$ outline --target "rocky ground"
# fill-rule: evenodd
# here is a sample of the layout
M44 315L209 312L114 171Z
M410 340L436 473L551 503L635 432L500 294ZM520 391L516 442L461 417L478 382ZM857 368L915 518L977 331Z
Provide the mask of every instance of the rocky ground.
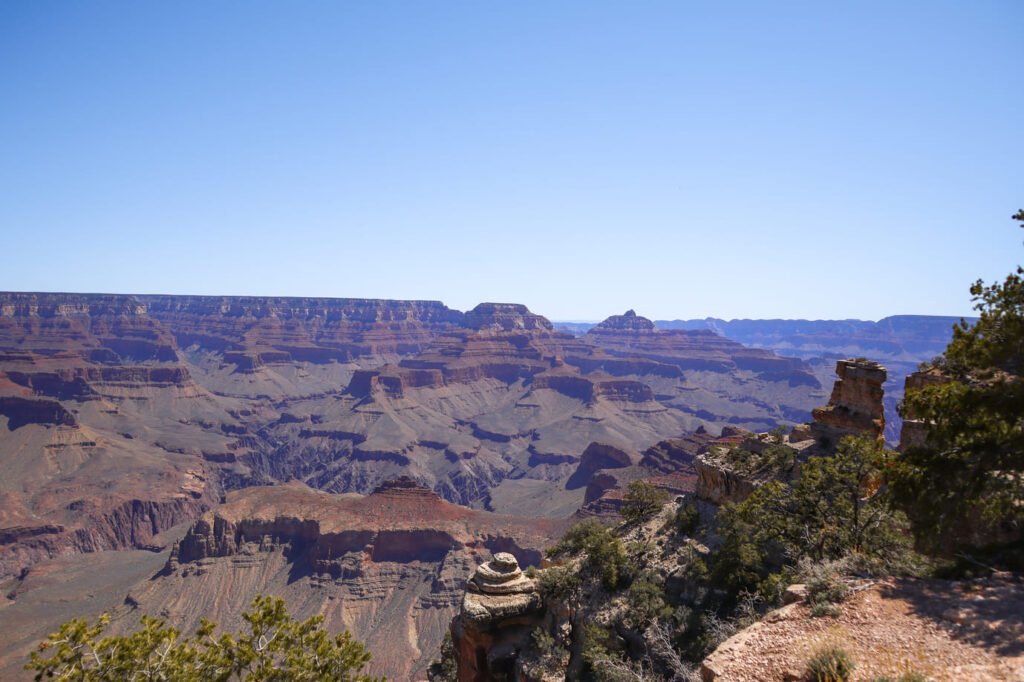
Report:
M845 650L856 664L853 681L917 672L937 681L1010 682L1024 681L1024 587L1017 576L999 575L991 578L961 582L930 580L887 580L860 591L840 606L839 616L812 618L808 606L799 602L769 613L764 619L725 642L704 663L702 673L705 681L776 681L801 679L809 658L822 646L835 645Z

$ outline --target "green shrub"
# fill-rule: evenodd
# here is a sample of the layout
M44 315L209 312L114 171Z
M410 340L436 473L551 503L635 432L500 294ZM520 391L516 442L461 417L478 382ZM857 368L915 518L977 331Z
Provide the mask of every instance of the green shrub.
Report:
M569 651L550 633L542 625L534 629L531 634L532 661L528 657L523 659L523 671L529 679L548 679L559 670L563 670L568 663Z
M682 505L678 510L674 518L674 526L677 532L681 533L688 536L692 536L698 529L700 524L700 516L699 511L695 504L689 502Z
M697 552L693 551L691 556L686 565L686 574L688 578L694 582L700 583L707 581L710 575L710 571L706 562L702 556Z
M614 636L612 632L594 623L586 623L583 629L583 638L582 657L584 664L584 679L591 679L597 682L633 682L637 680L660 679L648 677L649 673L637 664L621 658L619 654L609 651L609 645L613 643Z
M587 519L570 528L558 543L547 551L551 557L586 555L585 568L599 576L604 587L609 590L615 590L619 585L622 574L626 564L627 558L621 542L611 533L610 529L594 519Z
M718 516L721 544L714 557L712 582L730 595L745 590L755 590L770 573L776 572L793 559L834 560L853 554L867 557L878 567L910 566L906 558L909 551L903 516L893 512L880 486L880 466L888 455L880 444L872 439L848 437L842 441L834 455L812 457L802 464L800 477L791 483L773 480L761 485L739 505L725 505Z
M569 567L551 567L539 573L538 588L541 595L546 601L564 601L572 598L581 585L581 580L577 572Z
M664 592L661 586L647 579L638 579L631 584L627 593L628 608L627 617L632 627L641 627L657 619L666 619L672 616L672 608L666 605Z
M807 602L811 608L812 617L838 616L841 612L836 605L849 597L850 590L841 573L842 561L811 562L805 559L799 566L799 573L807 588Z
M855 666L847 651L836 645L826 645L816 651L808 662L804 679L808 682L848 682L851 678Z
M840 573L835 562L826 562L816 563L802 562L800 569L807 588L807 601L813 605L820 604L835 604L844 601L850 595L850 589Z
M620 513L627 522L643 522L656 516L668 501L670 497L668 493L645 481L639 480L629 484Z
M215 624L204 620L195 635L187 637L160 619L144 616L141 629L128 635L100 637L110 621L105 614L92 626L82 619L72 619L41 644L25 668L36 673L35 680L52 679L80 682L119 682L123 680L185 680L203 682L290 680L335 680L339 682L370 682L375 679L360 672L371 658L365 647L346 632L332 637L322 626L323 616L319 615L300 622L289 617L283 599L258 595L242 617L247 625L246 631L214 637Z
M427 672L427 677L429 682L457 682L457 665L455 655L453 642L450 630L446 630L442 644L439 658L431 662Z
M767 606L775 606L781 603L782 597L786 589L791 582L791 576L786 572L780 572L768 575L758 586L757 591L757 595L762 602Z

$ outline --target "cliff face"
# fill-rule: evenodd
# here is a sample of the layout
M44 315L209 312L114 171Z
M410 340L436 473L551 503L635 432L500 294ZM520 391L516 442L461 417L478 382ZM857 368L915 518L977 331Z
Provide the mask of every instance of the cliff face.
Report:
M293 614L303 618L320 612L331 630L347 628L373 652L372 670L393 679L421 679L430 659L436 655L449 622L459 609L468 574L483 558L507 552L527 564L538 564L542 549L563 531L564 523L501 516L454 506L408 478L388 483L369 496L325 494L298 484L249 489L228 495L227 503L197 520L173 550L163 573L134 587L129 598L130 609L119 614L118 624L131 627L141 613L162 614L184 630L194 626L201 615L231 626L255 594L270 593L285 597Z
M821 446L826 448L833 447L846 435L869 434L882 439L885 428L885 419L883 401L884 392L882 387L887 377L887 370L876 362L864 360L844 360L837 363L836 374L840 377L835 383L828 405L812 412L814 421L811 427L811 433Z
M179 360L175 338L147 314L145 306L134 297L106 295L0 294L0 466L7 472L0 490L0 577L14 575L37 562L61 555L102 550L152 547L158 534L205 511L220 498L219 473L206 465L201 450L223 448L228 440L210 433L193 439L189 427L176 419L230 419L222 406L193 381L187 366Z
M705 455L696 457L695 465L697 476L696 494L702 500L717 505L722 505L728 503L739 503L746 499L755 490L757 483L753 480L736 472L722 459Z
M463 325L464 315L435 301L407 301L358 299L162 296L139 296L151 317L173 333L182 348L190 347L223 353L226 361L244 371L252 371L266 364L349 362L360 358L403 355L420 351L443 330Z

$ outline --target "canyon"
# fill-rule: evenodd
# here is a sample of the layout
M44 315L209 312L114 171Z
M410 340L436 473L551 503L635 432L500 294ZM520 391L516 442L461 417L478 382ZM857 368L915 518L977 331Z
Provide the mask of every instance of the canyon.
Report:
M635 314L614 317L581 339L555 330L548 320L517 304L482 304L465 314L431 301L5 293L0 298L0 460L7 472L0 490L0 577L13 576L40 560L71 553L146 548L157 535L218 505L226 491L297 480L322 491L368 493L395 476L410 475L449 501L480 509L535 516L568 517L584 502L585 490L565 486L591 442L637 452L700 427L719 429L728 423L755 430L804 420L824 392L804 363L738 344L706 331L661 331Z
M140 613L163 615L187 630L203 615L229 624L260 591L282 595L300 617L322 613L331 629L346 628L368 642L375 656L374 671L402 680L422 676L460 602L472 569L494 554L510 551L523 567L540 564L541 554L577 518L615 516L627 483L643 478L677 496L717 483L701 455L715 445L736 444L756 432L812 421L812 409L826 402L832 376L819 363L738 342L709 328L668 329L628 310L580 333L568 333L520 304L483 303L464 313L432 301L289 298L0 293L0 536L1 626L23 634L0 649L0 670L14 678L27 646L68 617L112 611L116 628L130 628ZM102 566L108 579L101 587L88 567ZM870 414L882 429L889 415Z

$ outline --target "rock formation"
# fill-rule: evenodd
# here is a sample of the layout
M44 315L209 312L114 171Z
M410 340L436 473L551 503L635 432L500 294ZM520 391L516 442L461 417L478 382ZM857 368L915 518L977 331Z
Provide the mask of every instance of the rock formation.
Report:
M741 370L752 372L768 380L783 380L795 385L801 384L820 388L819 382L807 369L802 361L781 357L769 351L746 347L708 330L658 330L652 321L636 315L632 310L623 315L611 317L588 331L585 338L616 356L626 355L676 366L683 370L722 372Z
M481 303L465 315L466 325L472 328L483 330L492 329L508 332L518 330L540 330L553 331L553 325L544 317L530 312L526 306L519 304L497 303Z
M543 605L536 582L523 574L516 559L511 553L496 553L492 560L481 564L468 582L460 613L451 626L453 647L458 663L458 682L502 682L515 680L515 666L520 650L527 644L531 632L538 622Z
M645 451L640 461L640 465L663 474L668 474L683 469L692 468L698 455L706 450L711 442L722 442L721 438L716 439L711 436L706 429L701 428L694 432L677 438L664 440L652 446ZM725 426L722 431L722 437L726 438L737 430Z
M746 499L755 489L758 483L749 477L739 474L720 458L706 455L696 457L695 466L697 474L696 494L699 499L719 506L728 503L739 503Z
M198 519L174 548L160 577L138 584L130 593L131 609L119 614L119 622L130 627L141 613L164 613L183 629L194 626L201 615L235 626L233 621L258 592L285 596L292 612L301 617L322 613L330 630L345 628L367 643L374 657L371 669L392 679L420 679L431 658L436 655L448 625L458 612L472 567L493 554L496 558L478 570L470 588L483 600L492 597L507 605L520 599L534 584L521 574L513 555L534 566L540 562L542 549L560 535L566 522L503 516L452 505L409 478L387 482L369 496L326 494L296 483L229 493L226 503Z
M828 405L812 411L814 421L811 426L811 433L820 446L827 449L835 446L844 436L867 434L883 438L885 423L883 399L884 392L882 386L887 378L887 370L876 362L859 359L855 360L842 360L836 363L836 373L839 378L835 383Z

